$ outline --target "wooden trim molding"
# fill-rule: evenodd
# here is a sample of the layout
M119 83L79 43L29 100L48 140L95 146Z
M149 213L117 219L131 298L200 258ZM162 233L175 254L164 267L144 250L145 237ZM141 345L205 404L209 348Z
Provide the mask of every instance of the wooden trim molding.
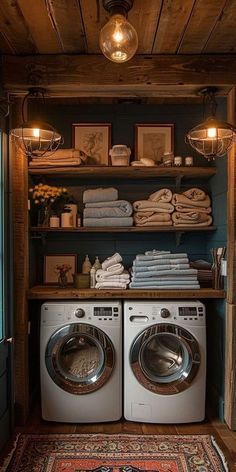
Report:
M2 80L3 88L11 93L21 94L28 90L29 86L35 84L45 87L49 91L51 96L142 96L151 96L157 92L161 96L180 96L184 97L196 95L199 88L204 85L213 84L217 86L227 86L232 87L236 82L236 54L225 55L221 54L171 55L137 55L128 62L121 65L108 61L103 55L71 55L38 55L22 56L6 55L2 56Z

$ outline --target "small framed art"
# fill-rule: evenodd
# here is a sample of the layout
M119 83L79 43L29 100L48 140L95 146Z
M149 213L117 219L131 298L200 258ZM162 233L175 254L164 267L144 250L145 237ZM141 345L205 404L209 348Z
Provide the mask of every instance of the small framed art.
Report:
M157 165L161 164L162 158L164 152L174 152L174 124L135 124L135 159L139 160L143 158L150 158L154 160Z
M73 276L76 272L77 266L77 254L58 254L56 255L44 255L44 276L43 278L44 284L57 284L60 273L66 273L66 276L68 284L73 284Z
M109 152L111 145L111 123L76 123L72 125L72 140L74 148L83 151L88 157L87 165L109 165Z

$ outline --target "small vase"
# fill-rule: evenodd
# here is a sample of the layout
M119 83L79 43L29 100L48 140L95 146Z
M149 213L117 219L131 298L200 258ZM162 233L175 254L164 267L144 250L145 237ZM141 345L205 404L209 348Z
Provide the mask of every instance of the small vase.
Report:
M64 273L59 273L58 280L58 284L60 288L65 288L67 286L68 282L67 275Z
M45 206L39 210L38 215L38 226L47 227L49 227L49 222L51 214L50 206L48 205Z

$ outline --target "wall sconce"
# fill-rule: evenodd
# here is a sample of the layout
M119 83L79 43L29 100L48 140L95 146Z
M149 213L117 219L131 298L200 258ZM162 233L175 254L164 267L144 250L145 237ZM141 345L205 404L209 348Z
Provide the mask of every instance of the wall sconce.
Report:
M21 149L28 157L40 157L44 156L47 157L54 153L63 141L62 137L54 127L49 124L39 120L25 121L24 116L24 112L25 104L30 96L31 97L36 99L40 98L44 98L45 89L38 87L32 87L24 98L22 105L22 124L18 127L11 130L10 135L17 148Z
M138 38L137 33L133 26L127 21L127 14L133 5L133 0L103 0L103 6L106 11L108 11L111 16L110 20L106 24L101 30L99 40L100 47L104 55L110 60L117 63L122 63L127 61L133 57L138 47Z
M185 142L191 145L196 151L204 156L209 161L214 160L216 156L221 156L225 155L232 145L236 134L236 129L232 124L218 120L215 117L217 105L215 98L215 94L218 88L212 87L207 87L199 91L203 96L204 114L205 116L205 109L208 104L210 108L210 115L204 122L193 128L188 132L185 138Z

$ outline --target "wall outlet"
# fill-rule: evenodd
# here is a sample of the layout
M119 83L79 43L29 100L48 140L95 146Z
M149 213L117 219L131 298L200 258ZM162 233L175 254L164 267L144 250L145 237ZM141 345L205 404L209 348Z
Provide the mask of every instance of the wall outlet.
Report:
M227 275L227 261L226 259L222 259L221 262L221 275L226 277Z

